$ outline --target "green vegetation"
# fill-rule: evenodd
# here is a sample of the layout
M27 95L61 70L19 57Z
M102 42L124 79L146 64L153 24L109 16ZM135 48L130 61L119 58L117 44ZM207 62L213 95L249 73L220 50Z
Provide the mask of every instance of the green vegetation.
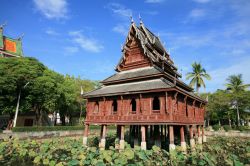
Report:
M88 80L84 80L67 75L64 76L49 69L37 60L33 58L0 58L0 114L8 114L13 117L15 110L16 105L19 92L21 91L20 108L20 112L34 111L36 114L38 125L42 125L43 117L46 113L59 113L61 118L62 124L65 125L65 116L68 116L71 121L71 115L76 112L80 112L81 108L83 108L82 115L86 114L85 113L85 101L81 98L80 94L81 86L84 92L89 91L95 88L98 84L97 82ZM24 85L29 82L25 89Z
M31 127L15 127L11 130L14 132L31 132L48 131L57 131L74 130L84 130L84 126L35 126ZM90 128L90 130L96 129L100 130L101 126L97 126L91 125ZM116 126L109 126L109 130L113 130L116 129Z
M202 165L217 165L221 166L228 165L235 165L239 166L250 163L250 140L241 138L220 138L220 137L209 140L209 143L203 145L203 147L197 146L196 150L185 155L178 150L170 153L155 146L150 150L142 151L137 145L133 150L127 143L124 151L120 151L113 149L114 145L110 143L113 142L114 136L111 135L107 137L107 142L110 146L108 150L100 151L96 147L98 143L98 139L94 136L89 140L90 148L83 147L80 139L66 138L56 138L48 140L41 140L37 141L33 140L16 140L2 141L0 144L0 164L3 165L58 165Z
M192 70L194 71L187 73L186 80L191 79L190 84L191 87L196 87L196 92L199 93L199 89L202 85L205 89L206 86L205 85L204 79L205 77L208 81L209 80L211 79L210 75L206 73L206 71L202 66L200 63L194 62L192 65Z
M225 131L229 131L232 130L231 126L229 125L224 125L223 127Z
M208 104L206 110L206 119L209 126L210 122L210 121L214 124L226 124L230 126L232 129L235 125L239 126L243 124L240 122L249 122L250 118L250 112L247 110L250 110L250 91L246 88L250 86L248 85L250 84L243 84L242 77L241 75L230 75L227 80L226 89L224 90L218 90L214 93L202 94L201 95L204 99L208 98Z
M16 127L12 128L12 131L15 132L32 132L47 131L57 131L72 130L84 130L84 127L82 126L50 126L52 127L48 126L36 126L34 127Z

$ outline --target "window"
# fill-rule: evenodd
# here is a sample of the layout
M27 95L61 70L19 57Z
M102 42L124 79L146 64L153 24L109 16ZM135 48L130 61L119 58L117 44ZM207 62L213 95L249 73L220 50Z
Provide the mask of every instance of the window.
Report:
M136 113L136 100L133 98L131 101L132 113Z
M113 112L116 113L117 111L117 100L113 100L112 107Z
M98 101L96 101L94 107L94 113L98 113L99 111L99 105Z
M158 97L154 97L153 102L153 110L160 110L160 101Z

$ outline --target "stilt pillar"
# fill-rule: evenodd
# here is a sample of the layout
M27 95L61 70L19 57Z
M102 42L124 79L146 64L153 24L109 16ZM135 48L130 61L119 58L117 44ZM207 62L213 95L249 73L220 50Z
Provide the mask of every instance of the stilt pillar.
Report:
M158 125L154 125L154 136L155 144L156 146L161 147L161 139L160 130L160 126Z
M195 141L193 137L193 127L191 124L189 128L190 138L190 145L191 149L195 148Z
M202 139L200 129L200 125L198 125L197 128L198 140L198 144L202 144Z
M186 152L186 145L184 131L184 126L181 126L180 129L181 143L181 148L183 152Z
M121 130L121 126L119 125L117 125L116 137L115 144L115 149L119 149L120 147L120 143L119 145L120 140Z
M202 126L202 140L203 142L207 142L205 132L204 126Z
M101 134L101 139L99 145L100 150L104 150L105 148L106 141L106 137L107 125L102 125Z
M142 150L146 150L146 128L143 124L141 127L141 148Z
M83 139L83 145L86 146L87 146L87 142L89 129L89 124L85 124L84 134Z
M170 125L169 128L169 140L170 142L169 147L169 151L174 150L175 150L174 137L174 129L172 125Z
M125 128L125 126L123 125L119 128L121 129L120 132L120 140L119 145L120 143L120 148L118 149L123 150L125 146L124 136Z
M139 126L137 125L133 126L135 127L134 134L134 146L139 146L139 133L138 129L139 131Z

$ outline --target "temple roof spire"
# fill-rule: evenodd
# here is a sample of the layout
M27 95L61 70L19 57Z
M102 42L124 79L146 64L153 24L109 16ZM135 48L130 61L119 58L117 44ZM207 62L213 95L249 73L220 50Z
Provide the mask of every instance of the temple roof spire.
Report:
M7 24L7 22L4 22L4 23L0 25L0 29L3 29Z
M144 24L143 23L140 13L139 12L139 16L140 24Z
M130 16L131 24L134 24L133 16L132 15Z

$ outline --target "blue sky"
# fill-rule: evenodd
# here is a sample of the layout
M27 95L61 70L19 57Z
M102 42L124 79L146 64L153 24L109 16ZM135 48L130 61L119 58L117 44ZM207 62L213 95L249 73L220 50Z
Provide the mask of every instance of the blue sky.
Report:
M68 74L87 79L97 80L101 80L114 73L114 69L121 55L121 46L124 42L127 34L130 23L129 17L132 14L136 23L139 24L138 16L140 14L144 23L150 30L159 35L167 50L169 50L172 58L182 74L185 82L185 74L191 70L191 65L194 61L201 62L207 71L212 77L212 81L206 81L207 84L206 91L214 91L219 88L224 88L225 80L229 75L242 73L245 83L250 83L250 7L250 0L158 0L116 1L94 0L90 1L74 0L71 1L67 0L1 0L0 24L7 21L7 25L4 30L4 34L11 37L16 38L24 33L23 43L24 55L35 57L52 69L63 74Z

